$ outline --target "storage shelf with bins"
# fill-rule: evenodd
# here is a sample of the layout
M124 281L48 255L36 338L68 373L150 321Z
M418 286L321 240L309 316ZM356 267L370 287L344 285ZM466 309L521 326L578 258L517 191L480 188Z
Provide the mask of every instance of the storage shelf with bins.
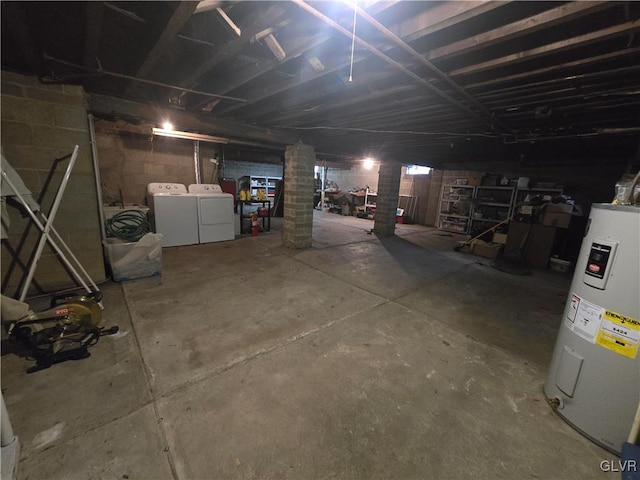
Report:
M442 188L438 213L438 228L442 230L458 233L468 233L472 209L472 201L476 187L467 185L445 184Z
M264 190L268 198L273 199L275 196L275 192L278 180L279 181L283 179L279 177L251 176L244 176L239 179L238 191L244 181L248 182L250 186L250 190L252 198L259 198L259 190Z
M489 228L497 223L503 222L509 218L511 214L515 191L515 187L509 186L478 186L475 191L474 200L474 206L471 218L471 230L482 228Z

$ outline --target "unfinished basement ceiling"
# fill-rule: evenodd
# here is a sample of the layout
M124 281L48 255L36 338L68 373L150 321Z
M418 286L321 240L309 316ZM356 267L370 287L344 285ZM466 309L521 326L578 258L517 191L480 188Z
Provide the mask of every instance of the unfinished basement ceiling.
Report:
M90 95L91 108L98 114L108 113L144 122L157 121L131 107L129 100L192 115L200 121L199 133L218 134L249 143L253 141L282 146L296 138L314 145L316 151L333 158L361 157L368 154L445 168L449 164L487 160L517 161L527 154L551 161L602 161L607 158L632 158L637 153L640 128L640 2L515 2L358 1L355 13L352 2L330 1L227 2L209 1L195 2L2 2L2 70L38 75L42 81L81 84Z

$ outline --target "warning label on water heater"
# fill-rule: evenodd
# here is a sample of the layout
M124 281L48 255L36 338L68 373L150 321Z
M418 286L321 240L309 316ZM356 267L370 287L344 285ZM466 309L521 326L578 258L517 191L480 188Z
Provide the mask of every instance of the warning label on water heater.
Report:
M603 314L601 325L596 339L596 343L615 352L633 359L636 357L640 340L640 322L639 320L616 313L606 309Z
M605 309L597 305L593 304L572 293L569 308L567 312L565 325L577 335L594 344L598 332Z

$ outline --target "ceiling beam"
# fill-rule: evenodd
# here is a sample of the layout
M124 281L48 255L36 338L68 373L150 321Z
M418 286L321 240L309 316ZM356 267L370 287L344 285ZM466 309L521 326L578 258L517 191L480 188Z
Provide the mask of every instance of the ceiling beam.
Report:
M509 127L495 115L491 112L479 101L423 56L370 15L355 4L354 5L356 12L385 36L416 60L426 67L438 78L448 85L459 95L463 97L473 105L489 120L489 124L497 124L504 132L509 132ZM456 102L454 105L459 106Z
M201 84L203 88L224 93L237 89L254 79L279 66L283 63L274 58L257 58L251 65L237 70L228 72L226 75L217 77L215 82L205 84ZM323 33L304 36L300 42L296 37L295 43L282 44L287 53L287 58L285 62L298 57L331 39L331 34ZM187 106L188 108L195 109L201 108L206 102L199 100Z
M249 22L240 26L242 33L242 37L236 37L226 44L224 48L220 49L209 58L202 62L197 66L179 82L183 86L191 88L198 84L198 80L208 71L223 60L240 52L243 47L257 34L266 28L271 27L278 23L284 18L286 11L285 4L281 3L276 3L265 11L256 10Z
M477 15L488 12L511 2L508 1L463 1L459 2L445 2L407 20L403 20L389 29L407 42L455 25ZM290 89L302 86L309 82L333 73L342 68L349 66L349 60L345 60L340 65L335 65L335 57L328 60L321 59L325 64L334 62L335 68L303 77L283 88L281 85L263 88L261 94L252 96L249 100L249 104L254 104ZM260 76L268 70L258 69L246 69L253 74L252 78L243 80L243 75L234 75L241 78L234 80L239 86ZM353 59L354 65L368 58L365 56L358 56ZM235 110L237 108L232 105L223 110L216 110L222 112ZM233 89L218 88L214 89L223 93L232 91ZM382 51L391 50L392 45L381 47ZM232 72L229 77L235 77Z
M564 63L511 75L494 78L486 81L478 82L466 85L466 89L479 89L523 79L532 77L539 76L558 71L565 70L575 67L579 67L601 62L605 62L617 58L621 56L632 55L640 53L640 47L635 47L616 51L604 54Z
M135 75L136 78L145 78L150 72L163 55L165 55L168 48L175 39L177 35L193 14L199 2L191 1L181 1L174 11L162 32ZM126 89L125 96L132 96L135 91L135 82L131 82Z
M217 0L204 0L197 2L197 5L194 14L196 14L216 9L220 7L223 3L223 1Z
M89 94L88 101L90 112L100 116L107 115L111 117L135 118L154 127L161 126L164 121L170 120L180 130L225 137L232 143L260 142L271 145L284 145L293 144L300 140L299 134L293 134L275 129L261 127L228 120L218 120L210 116L206 116L174 109L166 108L98 94Z
M640 30L640 19L628 22L556 42L532 49L508 55L502 57L456 69L449 72L452 77L468 75L506 66L515 64L547 55L554 54L574 48L591 44L603 40L632 33Z
M430 60L444 60L457 55L467 54L483 48L524 36L568 21L612 7L615 3L604 1L579 1L566 4L541 13L465 39L432 50L425 56Z
M575 75L564 76L542 81L525 84L520 84L516 86L507 88L493 90L486 93L479 94L479 97L485 100L511 95L516 95L523 91L528 92L536 88L545 87L561 83L568 83L574 85L582 85L584 81L594 80L603 77L607 80L615 78L626 80L630 77L627 75L640 69L640 64L623 67L610 69Z
M331 19L309 5L303 0L291 0L296 4L314 16L322 20L348 38L353 38L354 41L374 55L389 64L393 67L427 88L451 104L464 111L478 118L489 126L493 127L497 120L486 118L486 115L482 115L463 104L410 70L400 63L394 60L370 44L353 34ZM500 126L506 130L504 126Z
M288 105L282 101L279 108L290 110L277 115L266 109L257 113L261 116L268 116L271 121L282 122L303 118L309 115L314 115L348 107L362 103L372 102L397 93L410 93L416 90L416 85L401 85L388 88L377 88L372 91L368 86L360 88L353 84L347 91L336 82L331 88L319 89L312 89L304 96L295 98L296 103ZM319 103L310 108L307 103L315 100ZM378 78L383 80L391 75L387 73ZM330 97L330 103L326 103L326 97Z
M450 1L443 2L416 15L390 28L393 33L407 42L411 42L417 39L455 25L479 15L486 13L510 3L510 1Z

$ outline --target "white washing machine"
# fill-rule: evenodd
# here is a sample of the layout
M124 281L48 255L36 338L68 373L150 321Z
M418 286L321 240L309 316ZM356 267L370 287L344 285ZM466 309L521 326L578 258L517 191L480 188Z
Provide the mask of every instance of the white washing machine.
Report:
M184 184L170 183L150 183L147 188L147 192L149 199L149 204L155 225L155 232L163 234L162 246L167 247L198 244L198 213L197 196L189 193Z
M189 193L196 195L197 199L198 226L199 232L199 243L206 243L233 240L235 237L234 220L235 222L234 205L234 200L232 195L227 193L223 193L220 186L216 184L191 184L188 189Z

